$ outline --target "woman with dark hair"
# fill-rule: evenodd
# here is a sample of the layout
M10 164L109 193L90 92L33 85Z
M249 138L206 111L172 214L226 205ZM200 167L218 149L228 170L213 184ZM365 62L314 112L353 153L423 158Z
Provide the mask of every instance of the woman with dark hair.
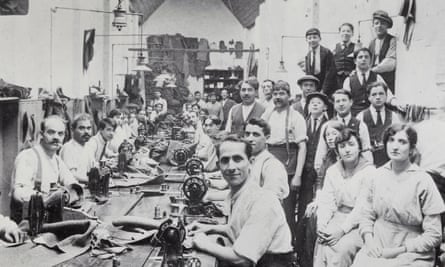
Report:
M431 177L424 171L410 161L410 157L415 150L417 141L417 132L409 126L404 124L394 124L385 131L383 139L385 149L390 161L377 170L369 188L364 196L360 226L360 233L365 243L363 249L358 253L353 265L358 267L373 266L385 267L390 266L403 266L430 267L434 266L435 256L435 249L441 242L442 232L440 214L445 211L445 205Z
M375 167L362 156L362 144L355 131L345 127L336 139L335 144L335 149L340 160L327 170L324 185L319 197L317 215L317 228L318 242L315 249L314 262L314 267L324 266L350 267L356 253L361 247L363 243L359 235L358 226L360 210L357 206L357 199L366 189L372 176L375 171Z

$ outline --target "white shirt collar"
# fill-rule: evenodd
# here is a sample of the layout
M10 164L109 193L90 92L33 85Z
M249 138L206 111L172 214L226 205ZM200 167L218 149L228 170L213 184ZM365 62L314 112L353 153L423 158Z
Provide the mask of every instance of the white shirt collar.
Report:
M343 118L344 119L346 124L348 124L352 117L351 113L350 113L345 117L341 117L338 115L337 114L337 119L342 122L343 122Z

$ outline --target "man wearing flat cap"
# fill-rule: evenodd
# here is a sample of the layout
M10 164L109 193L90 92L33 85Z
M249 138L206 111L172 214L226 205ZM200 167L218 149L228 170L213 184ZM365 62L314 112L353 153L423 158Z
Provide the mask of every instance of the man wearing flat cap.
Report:
M306 40L309 46L309 51L305 58L305 70L306 75L312 75L316 77L319 81L318 87L318 91L322 91L324 93L329 96L337 89L336 72L335 61L332 52L328 49L320 45L321 37L320 31L316 28L312 28L306 31Z
M391 18L386 11L378 10L373 13L373 21L372 23L376 38L371 41L369 48L372 53L372 67L371 71L381 75L392 93L394 93L395 87L396 52L396 38L388 33L388 29L392 28L393 22Z

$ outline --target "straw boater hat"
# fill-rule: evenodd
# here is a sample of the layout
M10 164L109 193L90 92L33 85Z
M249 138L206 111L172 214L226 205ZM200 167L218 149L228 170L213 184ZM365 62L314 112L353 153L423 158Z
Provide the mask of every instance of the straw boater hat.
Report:
M378 10L373 13L373 19L377 19L386 22L388 24L388 28L392 28L393 24L393 20L392 19L388 14L387 12L382 10Z

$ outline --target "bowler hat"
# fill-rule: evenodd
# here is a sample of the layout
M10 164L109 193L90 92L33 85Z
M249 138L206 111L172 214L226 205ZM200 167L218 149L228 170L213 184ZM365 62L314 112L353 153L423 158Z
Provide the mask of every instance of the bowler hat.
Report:
M297 80L297 83L300 87L304 81L312 81L316 83L316 86L318 86L320 82L318 78L312 75L304 75L304 76Z
M373 13L373 19L377 19L386 22L388 24L388 28L392 28L393 24L393 20L392 19L388 14L386 11L380 10L378 10Z
M309 94L308 94L306 98L306 103L309 103L312 98L316 97L322 100L325 104L325 105L329 105L329 100L327 95L323 93L319 92L314 92Z
M310 35L319 35L317 36L321 37L321 34L319 29L315 28L311 28L307 30L305 35L306 37Z

